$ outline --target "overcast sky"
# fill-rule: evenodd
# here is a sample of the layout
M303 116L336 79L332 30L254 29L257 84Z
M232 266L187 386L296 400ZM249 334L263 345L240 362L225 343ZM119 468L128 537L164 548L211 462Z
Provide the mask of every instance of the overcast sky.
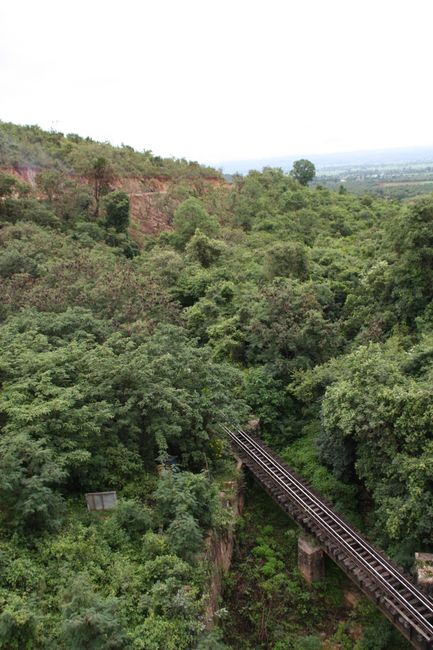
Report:
M12 0L0 0L0 119L74 133L117 144L124 143L159 154L212 162L284 155L433 144L432 24L433 4L432 0L174 0Z

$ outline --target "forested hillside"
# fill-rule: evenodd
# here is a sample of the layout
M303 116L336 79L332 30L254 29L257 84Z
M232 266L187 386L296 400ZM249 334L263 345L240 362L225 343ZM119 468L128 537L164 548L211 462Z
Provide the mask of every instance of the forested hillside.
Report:
M149 149L139 153L133 147L123 144L119 147L115 147L108 143L103 143L71 133L66 135L60 132L53 131L47 132L35 125L29 126L22 126L0 121L0 166L18 169L29 168L37 170L56 170L64 172L85 175L94 169L94 163L100 158L104 158L112 174L128 176L184 176L189 178L200 177L214 177L218 175L214 169L200 165L196 162L183 159L164 158L153 154Z
M208 186L218 186L224 183L222 175L216 170L185 159L162 158L147 150L140 152L127 145L117 147L73 134L42 130L37 126L20 126L0 121L0 169L32 189L36 197L55 206L55 213L64 220L70 219L87 210L98 216L103 196L109 192L117 189L127 192L130 202L131 223L129 229L133 239L141 244L143 234L156 233L169 227L174 205L182 198L188 196L192 188L199 196L205 192Z
M231 522L218 497L223 482L233 475L234 460L219 425L260 418L262 437L321 492L399 562L411 569L414 551L433 550L433 440L432 436L433 316L433 199L429 195L410 204L304 186L277 168L235 177L232 185L198 186L195 178L215 174L185 161L172 161L71 137L1 124L0 139L0 183L0 648L131 648L151 650L199 648L321 648L312 637L322 608L309 618L307 588L288 586L283 579L290 560L275 547L270 531L263 530L254 552L263 575L250 576L251 597L266 608L282 584L286 598L278 602L279 622L270 619L265 630L257 612L243 612L247 634L227 623L225 642L203 628L208 569L203 540L211 529L223 531ZM130 197L104 175L109 168L125 175L185 175L163 203L169 229L137 241L131 236ZM85 511L84 492L113 489L118 492L118 508L102 515ZM337 647L386 648L389 641L361 634L357 642L345 637ZM9 172L29 165L38 170L33 184ZM95 184L76 182L82 160ZM175 455L177 469L164 468L164 462ZM325 629L329 639L337 630Z

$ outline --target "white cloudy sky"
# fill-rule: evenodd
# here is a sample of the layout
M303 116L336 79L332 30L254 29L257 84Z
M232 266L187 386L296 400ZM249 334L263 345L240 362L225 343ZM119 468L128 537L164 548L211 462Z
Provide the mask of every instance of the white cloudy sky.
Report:
M157 0L0 0L0 120L33 124L148 149L155 153L213 162L284 155L433 144L432 24L433 4L431 0Z

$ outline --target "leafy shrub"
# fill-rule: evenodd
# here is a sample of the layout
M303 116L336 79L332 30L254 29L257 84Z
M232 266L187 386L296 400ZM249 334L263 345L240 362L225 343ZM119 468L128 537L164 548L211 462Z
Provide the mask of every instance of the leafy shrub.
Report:
M0 498L2 503L1 522L13 529L33 534L46 529L56 529L60 523L60 516L62 512L62 499L55 489L65 476L65 472L51 450L45 445L43 440L35 441L23 433L15 435L10 433L1 437L0 442Z
M148 507L144 506L133 500L123 500L125 499L119 501L114 511L113 516L116 522L122 529L126 531L129 537L134 540L138 540L147 531L152 528L153 520L153 516L152 512Z
M215 235L218 231L218 225L215 219L210 217L199 200L195 198L188 198L178 207L174 215L173 224L180 244L184 246L193 236L198 228L204 235L211 236Z
M107 227L111 227L115 229L115 231L119 233L127 231L129 225L130 217L129 213L130 207L129 197L123 190L117 190L109 193L104 199L104 204L106 212L106 218L105 220Z
M74 580L64 595L63 618L62 632L66 647L71 650L81 650L85 647L89 650L119 650L127 646L127 639L119 613L119 603L115 597L105 598L95 593L89 580L83 573Z
M35 610L21 597L8 592L6 603L0 594L0 648L3 650L30 650L35 647L40 639L40 620Z
M185 510L179 508L176 513L175 517L167 529L167 537L170 545L174 552L180 557L186 560L192 561L195 555L199 551L202 541L203 535L195 518Z
M216 241L208 238L198 227L190 240L186 248L186 251L193 260L197 260L202 266L206 268L212 265L219 257L221 253L221 245Z

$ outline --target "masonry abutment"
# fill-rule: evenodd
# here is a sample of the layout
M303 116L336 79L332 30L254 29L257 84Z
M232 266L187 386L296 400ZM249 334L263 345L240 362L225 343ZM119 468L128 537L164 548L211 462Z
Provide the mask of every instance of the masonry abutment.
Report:
M324 552L311 537L301 534L298 540L298 567L306 582L310 585L314 582L325 577L325 567Z

